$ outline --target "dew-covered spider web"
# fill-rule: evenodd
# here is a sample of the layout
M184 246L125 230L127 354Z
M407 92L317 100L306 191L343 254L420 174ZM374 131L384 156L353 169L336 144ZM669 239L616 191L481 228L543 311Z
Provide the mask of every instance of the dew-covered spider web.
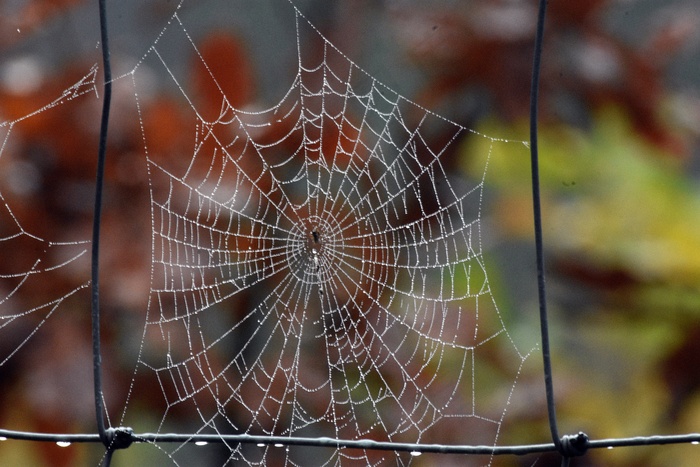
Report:
M372 78L335 47L296 10L298 70L288 91L278 103L265 110L235 109L212 71L206 73L212 87L220 91L218 108L199 106L198 96L188 90L175 57L167 50L188 50L210 70L178 12L131 74L138 100L142 68L165 75L180 95L189 124L189 146L176 156L151 151L153 132L142 124L151 193L153 248L150 301L134 390L142 373L152 374L160 388L164 410L157 432L181 430L178 413L185 410L198 417L188 425L197 433L243 434L457 444L495 445L524 356L515 348L494 301L482 256L480 212L487 156L481 171L474 180L457 176L447 167L464 138L484 138L490 146L507 143L467 129L414 104ZM346 450L319 451L270 445L229 445L229 459L262 465L280 460L304 466L310 459L334 464L354 461L373 464L390 458L402 464L411 461L407 454ZM510 356L501 376L508 382L504 391L494 391L488 376L482 381L480 356L503 352Z
M595 208L604 216L621 210L595 201L608 180L623 180L612 206L630 208L640 198L623 189L631 184L651 193L682 178L652 161L672 147L691 146L686 107L662 126L652 111L624 123L636 96L620 96L620 79L598 79L616 108L593 108L590 118L604 122L580 133L575 127L586 119L574 101L590 94L591 75L613 54L627 59L616 78L630 78L649 56L670 54L688 32L686 11L667 5L664 11L683 20L662 28L644 57L621 41L617 25L575 24L567 7L552 10L554 43L584 28L588 33L544 61L570 65L570 77L548 89L550 112L566 117L563 125L548 125L547 140L585 156L611 146L635 179L606 172L601 186L594 159L562 171L560 147L544 168L545 191L540 195L537 161L537 107L546 0L540 0L536 26L532 2L440 2L416 7L409 2L348 2L337 0L142 0L49 2L32 0L0 3L0 64L0 465L214 465L533 465L568 462L594 448L607 451L617 447L682 444L683 453L663 455L665 460L693 458L698 433L589 439L585 432L560 437L554 401L566 402L567 425L610 427L618 435L630 419L642 433L683 432L693 413L693 359L697 353L691 316L696 302L685 280L693 267L656 254L664 273L620 260L619 249L666 245L668 235L654 228L640 241L618 246L588 230L582 242L554 242L558 312L565 311L556 348L576 348L576 355L556 354L566 383L554 389L545 295L541 208L585 224ZM524 107L531 32L536 35L530 98L531 160L523 143L506 135L522 130L515 120ZM693 205L695 192L685 179L679 193L665 193L659 206L669 220L681 211L665 204ZM533 211L536 258L525 258L523 229ZM662 306L674 316L661 328L643 319ZM632 412L610 400L611 387L625 389ZM539 323L543 370L530 368ZM657 68L650 79L659 99L668 93ZM541 321L534 323L534 295L523 291L534 278ZM669 230L692 243L692 222ZM615 254L589 262L576 255L609 250ZM647 148L631 128L665 148ZM610 380L589 385L584 379L594 372ZM598 320L594 307L613 317Z
M143 290L144 314L123 314L108 308L101 322L106 340L132 329L124 354L103 354L109 372L129 359L128 387L107 387L105 393L108 426L132 426L136 432L322 438L425 444L498 446L520 372L529 353L518 348L494 299L482 244L482 210L488 162L498 147L522 143L489 136L453 122L405 98L367 73L321 34L292 4L280 2L295 21L297 66L281 99L266 109L236 105L214 62L206 58L181 5L134 67L115 79L117 115L131 111L141 165L114 161L125 173L106 180L146 188L151 231L133 233L151 237L150 261L134 242L107 245L107 264L123 248L126 256L150 263L150 285L142 287L102 265L107 280L122 281L122 296ZM34 242L37 255L14 262L2 271L0 333L17 337L2 344L1 367L30 341L53 314L79 298L86 302L89 231L84 223L64 238L43 238L41 225L28 225L5 184L0 197L3 220L0 248L11 249L16 242ZM418 452L285 445L277 439L274 443L213 443L207 449L187 443L153 442L157 456L148 462L182 465L368 465L417 463ZM45 107L2 124L2 164L12 163L14 129L32 119L45 118L70 103L72 107L57 115L95 115L97 66ZM48 274L59 275L60 290L42 290L41 300L17 303L18 290L39 289ZM153 125L158 90L175 97L178 107L167 109ZM206 83L191 84L190 66L199 67ZM95 126L83 121L62 131L67 136L82 124L96 136ZM95 174L90 164L81 163L78 170ZM120 229L108 217L104 231ZM67 144L66 151L94 153ZM174 138L163 128L182 128ZM480 154L467 154L466 147L482 148ZM90 197L79 199L90 207ZM121 215L131 207L120 205Z
M47 121L63 119L66 115L59 110L71 105L78 107L97 95L96 83L97 67L93 66L87 73L62 91L52 100L26 114L12 114L23 107L19 102L12 105L12 97L7 97L10 118L0 121L0 157L2 176L0 183L0 247L3 251L0 269L0 332L2 336L0 347L0 367L8 368L14 356L27 346L40 347L33 339L59 310L69 307L71 302L85 297L79 293L88 287L89 281L79 275L85 264L89 264L89 242L79 236L68 238L54 235L61 230L61 216L67 213L60 208L64 205L61 200L50 206L36 206L32 204L44 181L36 166L46 162L43 136L32 133ZM6 75L23 70L25 64L18 61L7 63ZM43 216L48 208L54 211L53 216ZM68 126L74 122L63 121Z

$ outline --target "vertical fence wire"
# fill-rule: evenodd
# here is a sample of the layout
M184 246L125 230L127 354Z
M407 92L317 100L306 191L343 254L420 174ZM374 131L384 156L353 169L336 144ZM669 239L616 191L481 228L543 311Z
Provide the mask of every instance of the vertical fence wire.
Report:
M96 179L95 184L95 202L94 209L91 264L91 287L92 297L91 304L93 355L94 396L97 426L99 436L105 446L109 447L110 442L105 425L105 412L102 383L100 325L99 286L99 260L102 205L106 153L108 125L111 101L111 93L112 83L107 24L107 14L105 0L98 0L104 77L104 90L99 142Z
M560 437L557 423L549 331L549 321L547 307L544 246L542 227L541 201L539 171L538 136L538 104L544 30L548 0L539 0L533 61L530 96L530 138L533 216L533 222L534 228L540 327L544 377L549 427L554 447L562 456L562 467L567 467L572 457L581 456L585 454L590 445L588 436L583 431L575 435L568 435Z
M549 337L546 295L546 286L541 211L541 203L539 173L538 138L538 103L542 48L547 4L547 0L540 0L539 3L535 43L532 74L530 100L530 139L533 211L536 255L537 280L543 361L549 425L553 442L559 451L561 443L558 432L555 406Z

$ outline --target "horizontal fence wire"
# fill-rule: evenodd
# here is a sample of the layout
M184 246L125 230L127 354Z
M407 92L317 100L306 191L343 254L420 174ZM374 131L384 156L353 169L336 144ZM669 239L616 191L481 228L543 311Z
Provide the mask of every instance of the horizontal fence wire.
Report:
M584 455L588 450L593 449L680 444L700 444L700 433L669 435L639 436L623 438L591 439L584 433L559 437L556 417L546 301L543 246L539 184L537 130L538 115L537 106L545 15L548 0L539 1L531 87L530 124L530 139L535 240L540 310L541 340L547 405L552 442L540 444L489 446L481 445L452 445L385 442L363 439L341 439L326 437L259 436L246 434L158 433L135 433L129 428L105 427L105 412L101 373L99 289L99 240L101 221L101 207L111 95L111 72L105 0L99 0L99 7L104 77L103 109L99 142L93 234L92 269L92 295L94 394L98 434L40 433L0 429L0 441L14 440L36 442L50 442L66 445L77 443L102 443L107 450L103 463L108 467L114 451L127 448L134 443L190 443L200 445L223 443L230 445L254 444L260 446L299 446L408 452L413 454L434 453L471 455L516 456L559 452L566 466L568 458Z
M383 442L371 440L350 440L325 437L300 437L212 434L194 433L190 434L176 433L132 433L127 429L107 429L120 435L127 443L188 443L204 445L209 444L254 444L262 446L298 446L361 449L403 452L475 455L524 455L554 452L558 450L554 443L492 446L466 445L452 445L409 443ZM594 449L608 449L626 447L681 444L700 445L700 433L689 434L642 436L623 438L593 439L582 438L578 435L563 437L575 441L581 439L577 446L583 450ZM69 434L28 432L0 429L0 440L17 440L62 443L102 443L99 434Z

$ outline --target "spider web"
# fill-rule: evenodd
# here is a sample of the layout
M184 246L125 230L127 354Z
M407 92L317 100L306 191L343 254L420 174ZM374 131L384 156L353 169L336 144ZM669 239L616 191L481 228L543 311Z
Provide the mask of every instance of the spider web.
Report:
M31 218L35 209L27 200L32 200L33 191L38 189L37 161L26 160L23 155L40 150L25 140L24 127L27 122L42 113L47 120L58 116L46 116L56 109L97 95L95 83L97 67L93 66L88 73L63 91L53 101L20 117L0 122L0 159L3 175L0 185L0 247L3 251L0 273L0 332L3 336L0 348L0 367L6 365L19 352L32 341L46 323L82 290L88 288L89 282L81 277L80 273L88 263L89 241L81 240L65 241L50 235L58 230L53 218L38 225L22 219ZM53 284L48 291L46 284Z
M499 145L520 144L481 134L432 113L380 83L336 48L292 5L296 31L297 71L281 101L267 109L235 108L190 32L181 3L165 28L132 70L114 81L120 112L126 109L123 90L133 98L133 117L139 124L148 177L152 253L149 300L139 347L133 376L118 424L160 433L237 434L443 444L497 445L521 368L528 355L516 348L492 295L481 246L483 190L489 156ZM57 312L87 301L89 232L86 222L72 230L47 222L30 224L31 196L18 196L19 179L6 175L0 188L0 246L3 251L0 297L0 365L4 370L20 351L42 337L40 331L50 322L62 332ZM189 448L190 444L153 443L171 462L178 465L241 463L255 465L410 464L416 455L382 451L223 443L221 449ZM22 172L22 127L36 120L95 113L96 90L96 66L52 101L22 117L0 123L0 160L7 175ZM175 144L162 145L162 133L147 120L156 83L177 95L182 108L167 117L185 122L188 129ZM195 57L220 100L214 109L189 87L183 57ZM463 141L478 139L485 153L472 156L484 162L469 177L459 171L455 160L464 153ZM124 355L104 355L105 363L130 359L129 348L123 348ZM112 403L125 388L108 388L105 398ZM114 312L102 325L114 326Z
M190 149L177 156L150 150L155 133L141 120L151 193L153 266L150 300L133 392L144 373L158 381L164 410L157 432L182 431L181 412L196 413L199 421L189 426L197 433L243 434L412 442L496 445L508 402L526 355L520 353L507 331L493 298L482 256L480 211L487 160L475 181L458 176L446 165L464 138L482 138L491 146L508 143L459 126L417 105L372 78L322 36L295 7L298 71L282 100L267 110L234 109L211 70L207 77L220 93L220 106L211 113L186 86L178 58L187 49L210 71L178 11L130 76L141 116L140 89L154 72L166 75L188 110ZM244 444L229 446L223 458L253 464L284 462L289 464L410 462L410 455L356 450L329 450ZM510 390L495 392L488 377L480 381L481 355L510 354L502 374ZM173 449L159 445L176 462L183 446Z

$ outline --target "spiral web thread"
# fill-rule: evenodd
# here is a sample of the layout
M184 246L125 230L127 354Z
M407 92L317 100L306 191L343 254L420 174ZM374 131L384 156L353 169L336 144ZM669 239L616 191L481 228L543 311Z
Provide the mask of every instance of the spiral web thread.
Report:
M138 105L141 68L164 72L176 86L191 119L193 149L180 157L148 151L151 135L141 119L149 173L153 234L153 266L150 303L133 390L138 390L138 377L145 367L161 387L165 410L158 429L159 433L177 430L179 411L194 409L199 417L196 433L297 436L406 442L496 444L511 393L526 356L519 352L508 333L492 296L481 252L480 211L487 159L476 181L457 176L443 161L455 156L462 138L484 138L490 144L509 144L452 123L407 100L368 75L331 44L296 9L298 73L280 103L262 112L234 108L222 91L220 106L213 114L198 104L163 47L171 41L186 45L209 71L178 13L131 74ZM266 463L278 458L302 465L308 448L231 445L228 458L253 464ZM502 372L510 390L495 392L479 379L480 354L494 352L501 347L510 356ZM327 453L330 464L352 459L372 464L391 458L402 464L411 461L406 454L340 449ZM221 91L216 75L208 73L213 85ZM181 445L168 454L176 461ZM322 51L315 56L308 40Z

